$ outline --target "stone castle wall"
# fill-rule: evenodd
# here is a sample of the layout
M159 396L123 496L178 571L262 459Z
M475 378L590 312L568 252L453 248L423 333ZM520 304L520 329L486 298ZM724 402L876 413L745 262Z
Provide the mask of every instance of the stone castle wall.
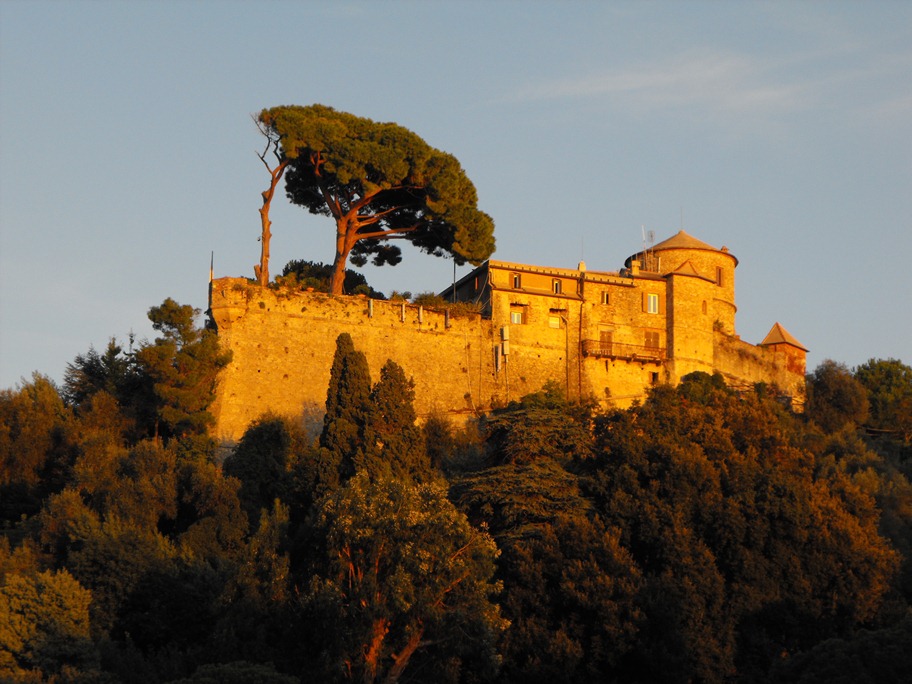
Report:
M337 335L349 332L357 349L365 353L374 383L385 361L394 360L415 383L415 408L420 420L437 413L459 422L540 389L550 380L565 388L569 399L595 399L605 406L625 407L646 397L651 385L676 382L693 370L721 372L730 386L744 389L760 382L778 386L800 410L804 395L804 352L787 345L757 346L741 341L718 316L713 300L719 285L689 276L634 279L591 275L585 297L575 297L576 288L561 295L549 293L550 279L541 289L501 292L491 300L488 315L473 313L457 317L409 303L307 292L263 289L242 278L223 278L212 282L210 307L222 345L233 352L233 360L220 375L217 399L213 408L217 423L214 435L224 443L237 442L252 421L268 412L295 418L316 433L321 425ZM592 353L586 346L598 342L607 331L624 353ZM650 293L661 295L659 313L644 312L644 297ZM657 356L643 345L648 331L657 332L660 349ZM510 324L519 304L523 313L522 324Z
M715 337L714 352L714 366L725 378L729 385L737 387L751 386L758 383L764 383L775 386L791 399L792 407L796 410L803 410L805 398L805 361L803 353L797 353L785 345L755 346L722 332L717 332Z
M331 366L339 333L349 332L356 348L366 354L373 383L379 379L379 370L389 358L401 365L407 377L415 378L416 409L422 418L434 412L453 415L469 414L496 401L497 388L492 381L493 326L478 314L455 317L409 304L306 292L286 293L257 287L241 277L213 280L210 309L223 347L232 350L233 360L220 375L218 393L213 410L216 417L216 437L225 442L237 441L251 422L267 411L296 418L316 430L322 419Z

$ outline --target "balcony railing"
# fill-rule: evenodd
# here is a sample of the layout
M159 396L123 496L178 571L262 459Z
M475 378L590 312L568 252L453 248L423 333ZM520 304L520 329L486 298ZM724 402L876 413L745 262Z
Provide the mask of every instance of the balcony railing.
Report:
M599 340L583 340L582 348L584 356L598 358L608 358L641 361L664 361L666 349L662 348L620 343L604 343Z

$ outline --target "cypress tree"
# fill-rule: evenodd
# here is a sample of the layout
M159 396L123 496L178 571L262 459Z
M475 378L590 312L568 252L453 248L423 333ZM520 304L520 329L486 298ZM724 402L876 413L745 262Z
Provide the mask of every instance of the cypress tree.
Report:
M319 445L327 451L327 459L335 465L341 477L347 480L364 462L364 439L370 411L370 399L371 385L368 364L364 354L355 350L351 335L342 332L337 339L327 396L323 428Z
M374 386L370 396L371 412L369 426L366 436L366 466L372 474L385 470L398 477L409 476L421 479L429 470L430 466L420 430L416 425L416 414L414 408L414 381L407 378L402 368L389 359L381 369L379 381Z

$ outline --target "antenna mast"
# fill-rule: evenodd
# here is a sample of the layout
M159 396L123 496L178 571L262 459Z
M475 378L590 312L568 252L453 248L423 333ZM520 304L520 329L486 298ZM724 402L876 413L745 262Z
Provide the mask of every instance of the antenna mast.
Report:
M651 249L655 238L655 232L652 230L646 230L645 225L641 226L643 245L643 251L642 268L647 271L658 272L658 263Z

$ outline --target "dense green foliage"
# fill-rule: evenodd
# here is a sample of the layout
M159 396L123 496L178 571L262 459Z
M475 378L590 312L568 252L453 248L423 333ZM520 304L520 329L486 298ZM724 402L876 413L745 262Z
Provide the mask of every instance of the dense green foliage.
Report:
M498 590L493 578L497 548L488 534L473 527L448 499L441 484L420 484L384 473L374 478L364 469L319 505L313 532L325 541L325 557L315 559L307 600L323 625L344 625L326 635L322 651L331 661L325 677L329 678L334 670L354 679L369 682L398 680L415 659L425 681L459 681L460 670L468 663L481 674L497 672L496 635L506 626L490 597Z
M869 409L868 394L863 384L853 376L848 367L826 359L808 378L808 393L807 412L810 418L826 431L835 432L848 425L861 425L867 420Z
M156 410L155 436L162 432L169 438L203 434L213 421L207 409L214 399L217 372L230 361L230 353L219 351L216 333L212 330L197 328L193 322L199 311L168 298L158 307L152 307L148 313L154 329L163 334L152 344L143 344L136 354L137 361L147 377L151 380L153 400Z
M806 416L788 412L766 388L736 394L717 376L694 374L676 388L658 386L641 406L607 411L566 401L561 388L553 385L458 429L439 416L417 427L413 382L390 360L375 379L349 335L340 335L330 376L323 432L314 440L292 419L266 415L255 421L224 461L205 434L212 379L225 359L206 332L193 326L193 311L169 301L150 312L162 337L125 354L113 341L103 355L90 350L72 363L62 392L41 375L0 397L0 681L151 684L161 682L604 682L901 682L907 676L912 643L912 453L907 430L910 369L899 362L873 360L853 371L827 361L811 375L812 403Z
M389 240L404 239L428 253L440 256L448 254L459 262L480 263L494 251L493 220L478 208L475 188L454 156L434 149L414 133L394 123L380 123L320 105L284 106L262 110L257 120L266 137L277 141L281 162L287 165L286 188L289 199L312 213L331 217L336 224L335 257L329 292L340 295L347 259L360 266L370 258L376 266L401 262L401 250Z
M280 276L276 280L277 284L303 289L311 288L318 292L330 292L330 285L333 269L332 265L302 260L292 260L285 265ZM351 295L357 295L362 294L374 299L386 299L382 293L373 289L368 283L365 276L351 269L346 269L343 284L343 293Z
M893 433L901 437L907 442L912 438L912 368L894 359L883 360L873 359L855 369L855 378L866 390L869 402L870 412L868 425L877 430Z

